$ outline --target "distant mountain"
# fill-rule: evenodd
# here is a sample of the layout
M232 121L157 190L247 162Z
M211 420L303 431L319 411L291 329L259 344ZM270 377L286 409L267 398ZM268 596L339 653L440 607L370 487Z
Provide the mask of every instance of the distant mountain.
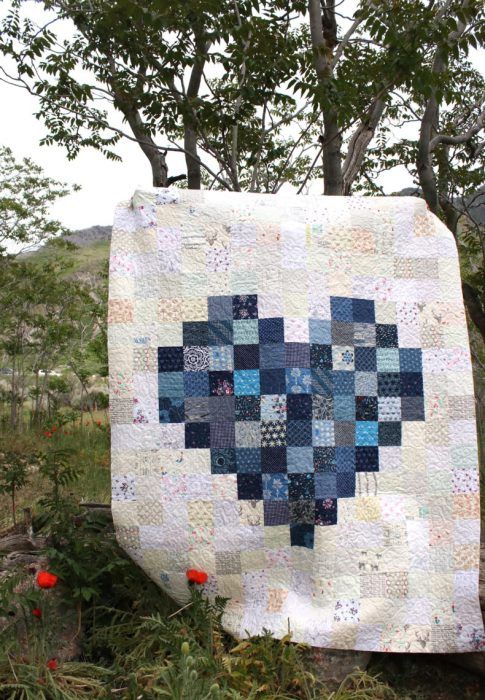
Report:
M85 247L93 244L110 240L111 236L112 226L108 226L95 225L90 227L74 231L63 237L64 239L80 247Z
M478 225L485 225L485 185L483 185L472 195L465 200L470 218ZM420 197L422 193L420 188L414 187L408 187L392 194L396 196L413 196ZM463 204L461 198L455 198L454 203L459 210L463 210Z

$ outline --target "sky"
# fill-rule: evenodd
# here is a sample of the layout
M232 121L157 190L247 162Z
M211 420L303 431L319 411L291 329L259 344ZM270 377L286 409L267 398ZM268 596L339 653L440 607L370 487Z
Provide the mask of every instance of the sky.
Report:
M58 201L53 208L53 213L67 228L78 229L98 224L102 225L111 224L114 208L117 202L128 199L135 189L151 187L151 172L148 162L136 143L122 139L116 147L116 151L122 158L122 163L110 161L94 149L83 149L75 160L69 162L64 148L56 146L40 146L39 141L47 133L43 123L34 117L38 107L37 99L22 89L0 82L0 144L10 147L17 158L30 157L44 169L46 175L71 185L78 184L82 189ZM387 171L380 183L386 193L397 191L414 183L403 167ZM167 159L170 175L185 172L185 163L182 155L169 153ZM43 11L38 3L28 3L28 16L41 23ZM471 58L477 67L485 65L484 55L475 53ZM311 191L317 194L322 193L322 180L312 182ZM67 33L71 32L67 22L62 29ZM117 125L121 126L118 116L113 117L118 121Z

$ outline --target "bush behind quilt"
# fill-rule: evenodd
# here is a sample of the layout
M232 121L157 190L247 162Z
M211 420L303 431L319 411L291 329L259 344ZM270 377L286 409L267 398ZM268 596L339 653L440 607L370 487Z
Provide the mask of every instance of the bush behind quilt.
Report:
M161 587L182 604L188 597L186 569L207 571L206 595L228 597L224 626L239 638L268 630L280 638L290 629L293 640L323 647L382 651L449 652L477 650L483 646L483 626L478 600L480 515L473 385L456 247L450 231L416 198L315 197L161 189L136 193L132 201L117 207L111 243L109 318L110 399L112 431L112 507L119 543Z

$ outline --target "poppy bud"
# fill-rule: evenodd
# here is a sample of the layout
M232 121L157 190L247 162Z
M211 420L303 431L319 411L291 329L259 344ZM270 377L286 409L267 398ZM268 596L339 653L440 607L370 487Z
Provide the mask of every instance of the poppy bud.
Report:
M50 670L54 670L57 669L58 666L57 661L56 659L51 659L47 662L47 666Z
M46 571L40 571L37 575L36 579L37 583L40 588L48 589L53 588L57 584L58 580L58 576L50 572Z
M39 619L42 617L42 613L41 609L37 608L33 608L35 609L32 609L32 615L37 618Z

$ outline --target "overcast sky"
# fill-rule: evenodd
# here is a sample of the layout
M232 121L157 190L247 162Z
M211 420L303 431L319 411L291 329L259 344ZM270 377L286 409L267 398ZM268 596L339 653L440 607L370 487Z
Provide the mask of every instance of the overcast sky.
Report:
M0 82L0 143L9 146L18 158L29 156L44 168L46 174L56 179L72 184L77 183L82 187L81 191L68 196L56 204L54 212L64 225L76 229L98 224L111 224L114 207L118 201L129 198L136 187L151 187L151 171L147 160L135 143L123 139L115 149L123 159L122 163L110 161L94 149L84 149L74 161L69 161L63 148L55 146L39 146L39 141L46 132L44 125L33 116L37 108L37 99L21 89ZM381 184L386 192L396 191L413 184L403 167L386 172ZM169 153L167 158L170 175L185 172L183 156ZM29 16L40 22L42 15L41 6L29 3ZM319 194L322 190L322 184L319 180L312 184L312 191ZM484 63L484 57L475 53L472 58L476 66Z

